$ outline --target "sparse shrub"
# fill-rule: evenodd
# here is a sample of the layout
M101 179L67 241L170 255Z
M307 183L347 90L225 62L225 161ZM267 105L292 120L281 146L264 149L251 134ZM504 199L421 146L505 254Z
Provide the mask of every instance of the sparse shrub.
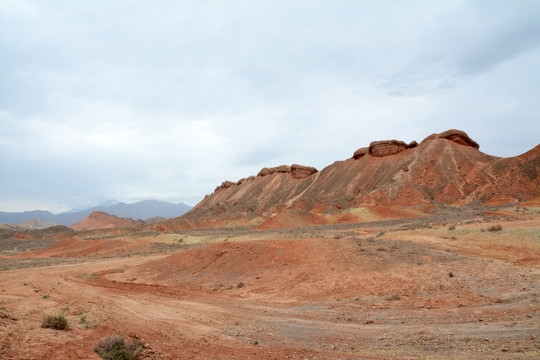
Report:
M45 295L43 295L42 298L45 299L49 298L49 295L47 294Z
M246 285L242 282L240 282L237 284L237 288L241 288L245 286Z
M386 299L384 300L391 301L400 300L401 298L399 294L393 294L384 298Z
M487 230L491 232L495 232L500 231L503 229L502 225L498 224L497 225L493 225L489 227L488 228Z
M378 233L376 237L379 237L385 235L385 233L386 232L382 231Z
M42 318L42 322L41 327L46 328L50 328L58 330L65 330L67 329L69 324L67 318L62 314L60 313L56 315L46 315Z
M99 326L99 322L94 324L90 323L87 319L87 315L84 315L80 316L80 321L78 322L84 326L84 328L89 329L94 328Z
M144 343L134 339L130 345L121 335L112 335L108 337L100 339L94 351L103 359L116 360L133 360L138 359L143 349Z
M448 230L452 231L456 229L455 225L450 225L448 228Z

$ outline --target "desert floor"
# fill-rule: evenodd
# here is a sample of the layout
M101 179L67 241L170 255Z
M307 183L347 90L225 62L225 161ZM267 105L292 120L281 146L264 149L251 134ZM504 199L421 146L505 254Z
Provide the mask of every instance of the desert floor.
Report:
M152 233L81 233L70 239L0 239L0 359L100 359L93 349L101 338L114 334L144 341L146 345L141 358L154 359L464 359L540 359L540 207L523 208L505 208L498 211L452 211L422 218L258 231L238 228ZM41 328L43 315L64 313L71 323L67 331Z

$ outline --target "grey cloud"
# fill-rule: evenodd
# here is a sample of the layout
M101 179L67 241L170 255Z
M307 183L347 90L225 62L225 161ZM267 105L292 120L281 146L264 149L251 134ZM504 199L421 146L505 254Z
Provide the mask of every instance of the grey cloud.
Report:
M410 43L412 56L403 58L407 62L380 84L393 96L417 96L453 88L466 79L484 74L497 66L513 60L540 47L540 23L538 19L540 12L540 4L532 1L516 1L524 6L515 6L514 2L505 2L473 1L451 11L437 24L432 24L424 29L417 41Z
M235 180L256 173L261 167L298 162L320 168L348 157L357 148L379 139L400 137L410 141L447 128L463 128L488 152L495 150L501 155L531 146L540 112L537 105L540 77L537 23L538 1L311 1L156 1L151 4L140 0L46 2L35 0L0 1L0 165L2 169L0 208L7 193L16 202L17 198L76 206L101 198L116 198L122 202L145 194L195 203L225 179ZM486 139L496 138L494 131L513 135L504 144L494 147Z

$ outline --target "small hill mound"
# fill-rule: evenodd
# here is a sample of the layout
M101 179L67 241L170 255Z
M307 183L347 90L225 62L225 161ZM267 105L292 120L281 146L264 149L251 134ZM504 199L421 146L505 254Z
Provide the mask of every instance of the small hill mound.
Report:
M66 226L60 225L49 227L42 229L36 229L27 231L27 233L35 237L40 238L46 238L53 239L64 238L76 234L76 231Z
M144 220L145 224L152 224L167 221L167 219L163 217L157 216L159 217L154 217Z
M103 229L120 228L135 227L143 225L145 223L142 221L136 221L132 219L128 218L119 218L113 215L108 214L104 212L93 212L86 218L70 226L73 229L78 231L87 230Z
M438 294L431 297L429 305L451 304L456 307L460 304L473 304L486 299L474 291L480 284L478 279L485 271L474 258L458 257L441 249L431 249L422 245L385 239L352 240L344 238L328 239L299 239L223 242L177 253L139 265L127 268L122 272L106 275L108 281L128 282L176 287L189 292L199 292L245 299L275 300L288 302L323 301L330 299L348 298L352 299L361 294L366 298L374 299L396 294L406 295L407 301L426 301L426 294ZM433 281L433 274L421 270L426 257L435 264L445 264L438 271L446 275L445 268L455 269L475 263L476 273L464 289L463 284L456 284L461 290L441 298L439 291L440 282ZM489 273L494 281L504 275L505 268L500 267L498 272Z
M33 218L26 221L20 223L17 225L25 229L43 229L59 225L61 224L59 224L49 220L37 218Z
M318 215L303 211L295 210L286 210L275 215L270 218L259 225L255 226L255 230L271 229L290 228L307 226L314 225L325 225L329 222L323 217Z

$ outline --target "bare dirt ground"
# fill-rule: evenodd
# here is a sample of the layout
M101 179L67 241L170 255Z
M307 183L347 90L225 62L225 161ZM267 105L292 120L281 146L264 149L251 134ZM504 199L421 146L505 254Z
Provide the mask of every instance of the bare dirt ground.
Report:
M260 231L245 229L211 229L164 233L122 234L115 236L78 235L74 238L57 241L18 239L3 239L0 243L0 332L0 359L100 359L93 350L100 338L113 334L144 340L146 345L142 358L153 359L484 359L538 359L540 355L540 208L501 208L486 214L477 211L444 213L422 218ZM63 312L71 322L67 331L40 328L42 316Z

